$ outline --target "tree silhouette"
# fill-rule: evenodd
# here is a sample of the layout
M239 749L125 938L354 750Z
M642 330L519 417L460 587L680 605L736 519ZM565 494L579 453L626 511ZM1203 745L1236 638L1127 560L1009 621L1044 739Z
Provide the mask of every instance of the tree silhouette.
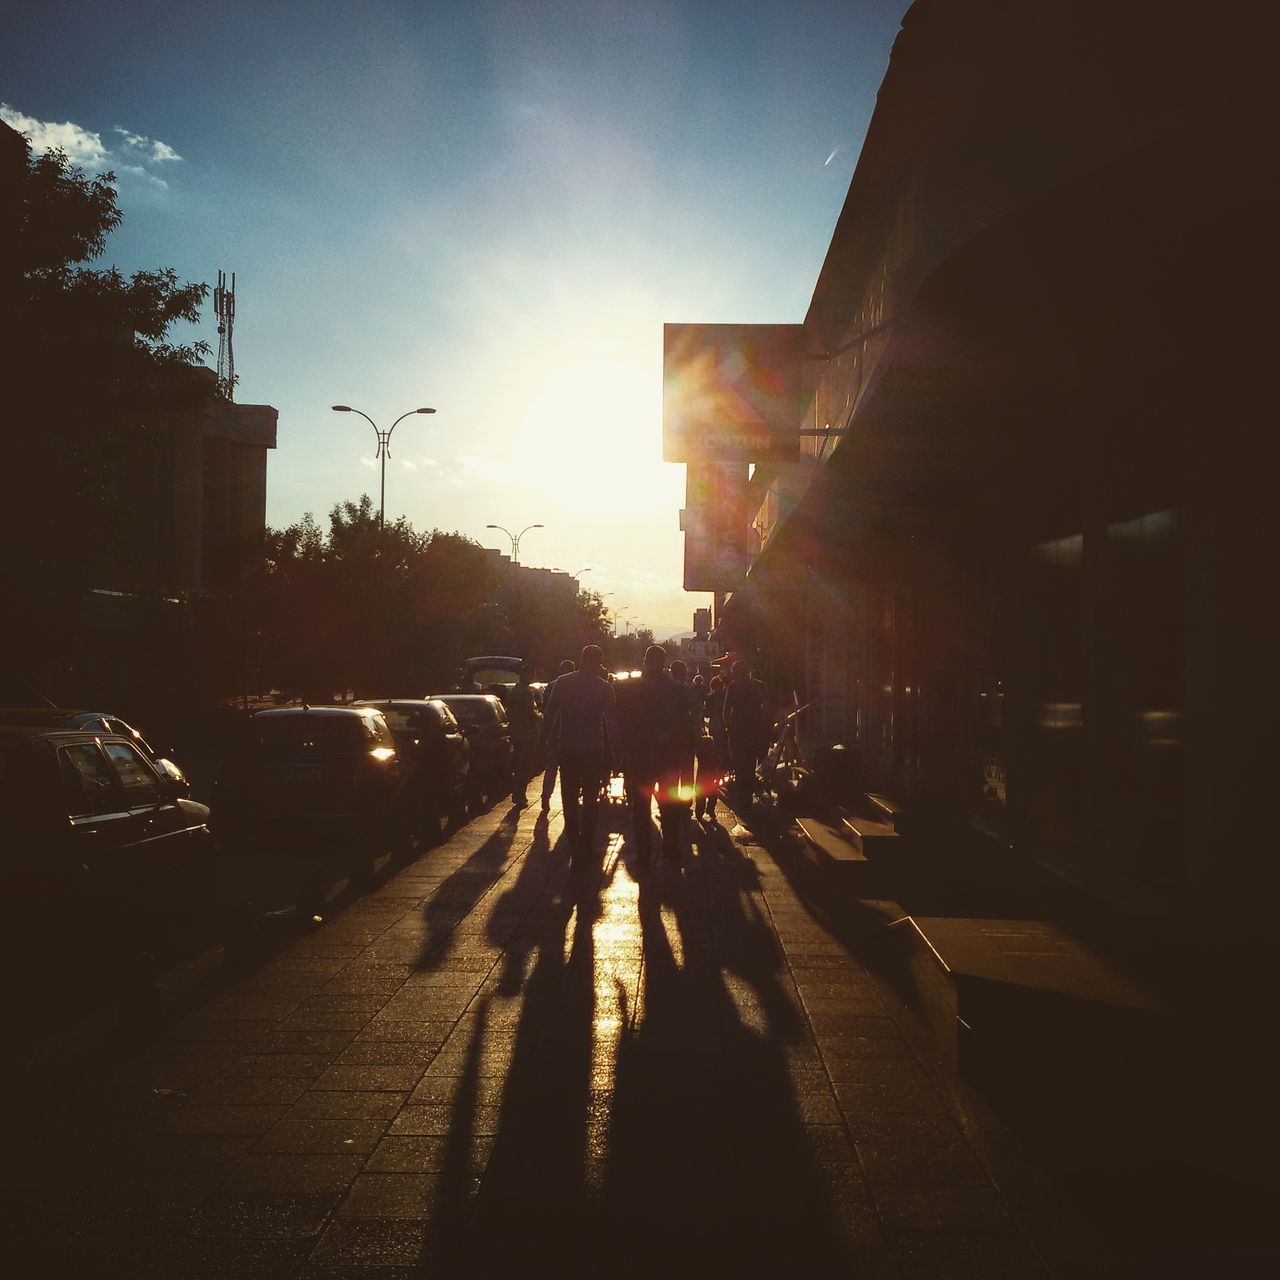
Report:
M130 494L131 479L148 465L178 415L196 412L210 393L191 367L206 353L203 344L177 345L168 337L175 322L195 320L206 286L180 283L172 270L140 271L127 278L114 267L92 268L121 219L111 172L89 178L57 150L34 156L22 135L0 124L0 214L4 244L0 261L0 317L6 337L5 407L6 499L0 506L0 586L8 613L22 622L5 630L7 683L40 687L40 667L74 652L87 589L152 590L164 585L148 578L147 534L154 514Z

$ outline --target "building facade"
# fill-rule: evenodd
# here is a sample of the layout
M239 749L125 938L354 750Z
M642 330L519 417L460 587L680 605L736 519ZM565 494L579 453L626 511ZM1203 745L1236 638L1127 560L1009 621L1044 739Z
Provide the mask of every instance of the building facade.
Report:
M795 325L794 408L785 425L755 414L768 440L753 457L716 455L714 420L700 459L671 430L689 368L668 350L668 458L688 461L687 546L715 528L718 573L685 584L717 591L716 635L726 648L754 653L777 689L817 705L818 735L857 747L866 788L888 793L933 831L980 833L1055 871L1109 910L1177 921L1212 893L1274 885L1274 869L1256 847L1265 784L1248 715L1250 681L1266 668L1260 624L1264 547L1275 547L1264 302L1275 285L1274 196L1260 160L1266 86L1244 26L1225 20L1208 33L1173 6L1133 3L960 4L918 0L904 19L856 171L803 324ZM771 358L748 351L719 367L772 378ZM718 487L701 479L713 464L732 477Z

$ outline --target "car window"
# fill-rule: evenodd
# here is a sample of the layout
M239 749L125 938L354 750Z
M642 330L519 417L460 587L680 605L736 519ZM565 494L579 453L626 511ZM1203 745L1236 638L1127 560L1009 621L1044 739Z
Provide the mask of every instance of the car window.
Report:
M361 750L367 743L369 732L362 717L302 715L298 716L253 718L246 727L244 740L248 749L270 758L306 754L345 754Z
M420 709L391 706L380 706L376 708L381 712L390 728L395 731L404 731L411 730L416 727Z
M447 704L463 727L474 729L479 729L493 723L493 713L489 704L479 699L474 700L461 699Z
M446 733L454 733L459 731L459 724L452 711L442 702L432 702L432 706L439 717Z
M140 751L130 743L108 742L101 744L119 777L128 805L159 804L163 798L158 778Z
M365 734L371 743L375 746L394 748L395 744L393 736L386 720L381 714L361 716L361 719Z
M75 818L116 811L120 806L115 776L96 743L80 743L59 747L58 754L60 771L62 775L69 813Z

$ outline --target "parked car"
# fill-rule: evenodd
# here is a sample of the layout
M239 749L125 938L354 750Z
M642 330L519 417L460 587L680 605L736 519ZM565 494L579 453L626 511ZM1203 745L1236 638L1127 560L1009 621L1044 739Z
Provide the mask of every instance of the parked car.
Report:
M430 695L432 699L442 702L455 716L470 746L472 791L477 800L481 797L493 800L505 793L511 786L513 750L507 713L499 697L487 694L453 694Z
M5 1012L33 1013L54 989L76 1003L114 987L119 991L153 976L150 956L164 953L210 912L211 852L207 807L178 795L174 782L159 772L131 737L90 731L7 725L0 728L0 891L5 909L0 950Z
M500 697L503 691L512 687L518 682L519 673L525 668L525 660L519 657L496 655L471 657L465 660L460 692L493 694Z
M383 713L391 730L406 773L406 809L419 831L441 836L451 821L461 820L465 816L469 798L471 751L468 741L452 711L440 700L412 699L363 699L353 705L375 707Z
M295 904L306 911L323 895L326 871L338 870L365 884L372 876L374 858L404 837L403 770L393 735L382 712L373 707L304 706L257 711L240 725L212 794L211 827L232 858L240 857L241 890L259 898L292 891ZM245 855L255 864L246 869Z
M168 777L178 796L190 796L190 784L184 772L169 756L169 751L162 754L153 749L140 732L112 713L60 708L14 708L0 710L0 725L22 725L83 730L118 735L134 743L158 771Z

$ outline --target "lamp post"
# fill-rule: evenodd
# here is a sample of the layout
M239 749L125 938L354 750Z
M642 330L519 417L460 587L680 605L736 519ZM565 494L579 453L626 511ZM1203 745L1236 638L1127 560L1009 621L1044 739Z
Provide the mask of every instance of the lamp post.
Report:
M345 413L353 412L364 418L374 428L378 441L377 456L381 462L381 480L379 525L380 533L385 527L385 474L391 436L395 428L404 418L417 414L434 414L436 410L430 407L421 407L407 411L394 421L390 428L384 431L364 412L347 405L332 405L332 411Z
M520 540L528 530L545 527L540 523L528 525L518 533L514 534L503 526L497 524L489 523L486 528L499 530L505 533L511 541L511 558L513 565L519 565L519 554Z

